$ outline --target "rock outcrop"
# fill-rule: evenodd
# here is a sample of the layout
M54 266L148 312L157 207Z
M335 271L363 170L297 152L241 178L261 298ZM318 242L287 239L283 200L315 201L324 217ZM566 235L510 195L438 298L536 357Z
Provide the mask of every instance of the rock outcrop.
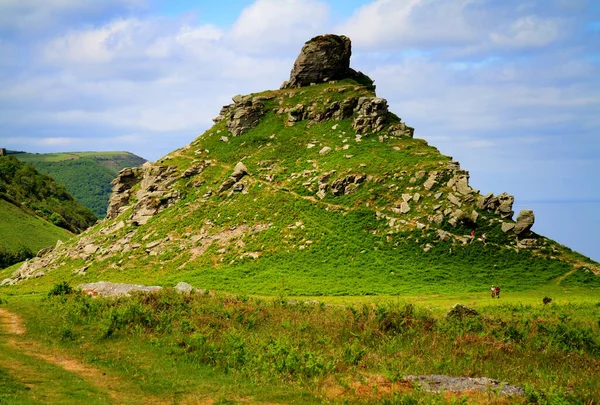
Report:
M115 218L130 207L131 191L135 185L140 184L140 190L136 192L137 202L131 206L133 212L130 218L134 224L141 225L145 224L153 215L175 203L180 197L178 192L170 189L171 184L177 179L175 167L157 165L147 162L141 168L131 169L123 169L113 183L113 191L107 212L107 218L111 219ZM200 169L196 167L195 172Z
M227 127L232 135L236 137L242 135L257 125L265 113L262 101L264 99L253 98L250 96L236 96L232 98L234 103L229 105L223 106L218 116L212 120L216 123L227 119Z
M518 235L522 235L528 232L534 224L535 218L534 214L532 210L522 210L517 217L516 223L514 227L514 232Z
M290 75L290 79L282 85L282 89L308 86L315 84L348 78L352 78L373 88L373 81L365 75L350 68L351 47L351 43L350 39L344 36L334 35L325 35L317 36L306 42L295 62Z
M495 197L492 193L479 197L477 205L479 209L486 210L494 212L498 214L503 218L513 219L514 212L512 208L514 201L514 197L505 192Z

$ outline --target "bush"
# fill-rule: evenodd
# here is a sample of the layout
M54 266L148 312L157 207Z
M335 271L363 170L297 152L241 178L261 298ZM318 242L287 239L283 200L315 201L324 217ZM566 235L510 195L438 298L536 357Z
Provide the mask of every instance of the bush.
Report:
M61 282L57 284L55 284L48 294L49 297L56 296L62 296L71 294L73 292L73 288L70 286L68 282L64 281Z

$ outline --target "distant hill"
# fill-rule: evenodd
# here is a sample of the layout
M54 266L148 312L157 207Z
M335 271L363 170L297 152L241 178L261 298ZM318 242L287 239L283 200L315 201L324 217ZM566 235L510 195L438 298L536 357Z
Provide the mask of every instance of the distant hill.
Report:
M109 199L112 188L111 181L116 178L120 170L124 168L141 166L147 160L128 152L78 152L43 154L37 154L18 152L8 152L13 154L21 161L34 165L39 171L52 177L61 184L83 205L88 208L99 218L103 218L106 214Z
M31 165L23 163L13 156L0 156L0 262L5 265L25 259L42 248L55 244L58 239L66 240L74 233L79 233L95 223L97 219L91 211L80 204L68 193L64 186L60 185L50 177L40 173Z

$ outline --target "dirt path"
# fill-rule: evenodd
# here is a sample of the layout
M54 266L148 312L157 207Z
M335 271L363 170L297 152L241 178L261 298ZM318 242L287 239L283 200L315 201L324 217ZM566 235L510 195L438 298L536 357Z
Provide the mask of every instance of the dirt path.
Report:
M26 330L20 316L0 307L0 328L10 336L5 340L5 344L10 346L26 356L34 357L57 366L84 379L88 384L109 396L117 403L141 403L148 404L165 403L155 398L147 396L136 387L116 376L111 375L99 369L76 360L60 353L56 353L36 342L24 337Z
M25 329L21 320L17 315L5 309L0 308L0 326L4 328L9 334L14 335L22 335L25 333Z

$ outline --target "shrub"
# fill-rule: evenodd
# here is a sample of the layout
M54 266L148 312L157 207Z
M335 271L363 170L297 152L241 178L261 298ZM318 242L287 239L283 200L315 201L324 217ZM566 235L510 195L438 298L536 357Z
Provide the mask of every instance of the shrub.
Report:
M73 292L73 288L70 286L68 282L64 281L61 282L57 284L55 284L48 294L49 297L56 296L62 296L71 294Z

